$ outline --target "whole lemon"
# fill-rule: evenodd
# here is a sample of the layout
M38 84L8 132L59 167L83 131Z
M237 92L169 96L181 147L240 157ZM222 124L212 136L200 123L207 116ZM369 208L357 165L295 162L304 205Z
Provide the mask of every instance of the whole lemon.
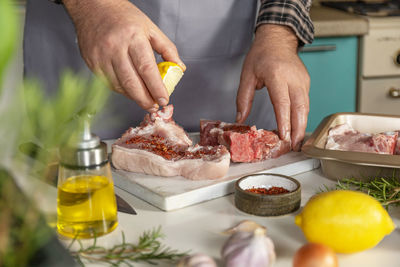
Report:
M392 220L386 211L377 200L364 193L347 190L337 190L333 191L321 193L311 198L305 206L300 214L295 217L295 222L302 230L306 238L310 242L325 244L340 253L352 253L368 249L373 247L381 241L385 235L389 234L394 230L395 226Z

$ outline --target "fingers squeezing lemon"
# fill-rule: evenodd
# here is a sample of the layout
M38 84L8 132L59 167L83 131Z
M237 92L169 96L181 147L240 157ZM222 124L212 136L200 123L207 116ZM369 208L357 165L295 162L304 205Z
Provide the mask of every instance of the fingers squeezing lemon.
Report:
M157 64L162 79L165 86L167 90L169 96L171 95L181 78L182 78L184 71L178 64L171 62L166 62L161 62Z

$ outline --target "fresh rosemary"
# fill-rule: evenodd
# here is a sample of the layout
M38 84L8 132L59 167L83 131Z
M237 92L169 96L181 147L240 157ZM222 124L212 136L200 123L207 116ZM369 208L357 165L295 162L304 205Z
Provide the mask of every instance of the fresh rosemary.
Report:
M159 227L150 231L146 231L140 236L137 244L133 244L126 241L124 233L122 231L122 243L115 245L111 248L108 249L97 245L97 240L95 237L92 246L84 248L81 241L77 239L73 239L67 249L71 249L72 244L76 241L80 244L80 250L70 252L80 265L85 266L83 260L87 260L91 262L104 262L110 264L110 266L119 266L124 263L127 266L133 266L131 262L145 262L153 265L157 265L159 260L166 260L174 262L187 255L188 252L179 252L176 250L161 244L160 240L165 237L161 231L161 227Z
M377 177L370 181L366 182L353 178L347 179L343 179L337 182L334 188L330 188L325 185L321 191L340 190L356 190L364 192L373 197L380 202L383 206L387 208L391 205L396 206L400 206L400 179L393 177L391 178Z

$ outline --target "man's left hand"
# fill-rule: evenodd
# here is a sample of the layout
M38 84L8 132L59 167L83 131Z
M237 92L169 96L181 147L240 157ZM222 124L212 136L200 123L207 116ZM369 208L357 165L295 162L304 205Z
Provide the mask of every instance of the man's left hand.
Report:
M265 24L258 27L256 33L252 46L244 62L237 97L237 114L236 121L240 123L244 122L250 113L255 92L256 89L261 89L265 86L268 90L275 112L280 139L291 140L293 150L298 151L301 143L304 138L309 108L309 95L310 79L307 71L297 53L298 43L297 37L289 27L281 25Z

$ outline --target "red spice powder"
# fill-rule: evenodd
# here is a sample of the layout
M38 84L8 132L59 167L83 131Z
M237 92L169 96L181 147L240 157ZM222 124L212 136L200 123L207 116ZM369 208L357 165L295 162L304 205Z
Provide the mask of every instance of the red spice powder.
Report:
M154 153L158 155L163 157L168 160L174 159L178 159L184 156L185 152L177 149L165 143L164 138L160 136L156 135L153 135L149 136L135 136L127 140L126 139L126 144L135 144L140 148Z
M196 159L201 158L205 155L214 153L213 151L204 149L200 149L193 152L185 150L184 148L178 146L174 146L166 142L164 137L156 135L152 135L148 136L135 136L125 141L126 144L135 144L138 148L146 150L156 154L163 157L168 160L177 160L182 158L189 159Z
M253 188L247 189L244 191L258 194L270 195L274 195L286 193L289 193L290 191L282 187L277 187L273 186L268 189L264 188Z

